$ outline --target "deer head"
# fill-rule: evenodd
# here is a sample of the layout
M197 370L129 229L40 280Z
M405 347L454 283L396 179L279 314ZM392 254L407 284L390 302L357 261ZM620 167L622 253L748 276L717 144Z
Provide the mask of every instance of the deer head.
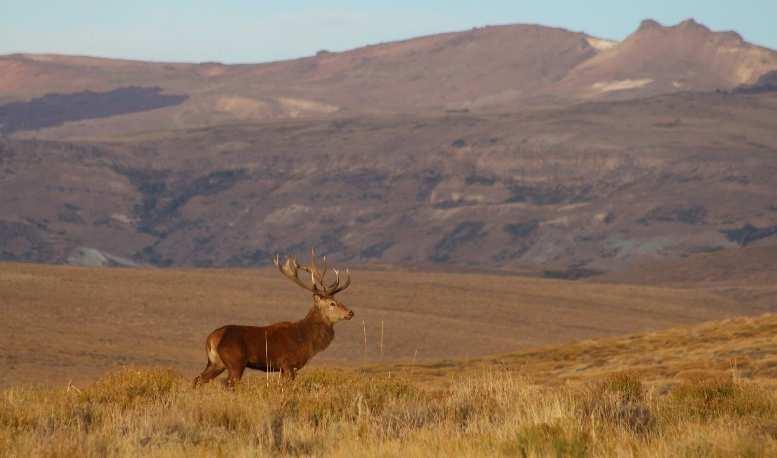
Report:
M315 250L311 248L311 260L309 266L301 266L293 256L287 256L285 262L281 263L280 256L276 254L273 262L281 273L300 287L313 293L313 299L314 305L327 320L332 323L342 320L350 320L355 315L352 311L335 299L334 295L346 289L351 283L350 273L348 269L345 270L345 280L341 281L340 271L333 269L335 277L333 282L327 284L326 277L328 268L325 255L321 260L321 268L316 260ZM307 272L310 276L310 285L303 281L299 276L300 271Z

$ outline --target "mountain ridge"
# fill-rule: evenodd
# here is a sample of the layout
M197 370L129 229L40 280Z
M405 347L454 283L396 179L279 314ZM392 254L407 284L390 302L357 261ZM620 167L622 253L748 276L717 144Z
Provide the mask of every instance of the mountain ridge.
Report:
M74 56L20 54L0 57L0 103L24 101L50 93L66 94L82 91L110 91L130 86L161 87L165 94L189 97L181 106L72 124L75 128L36 132L39 136L62 139L72 130L103 132L106 137L149 130L200 127L233 122L251 122L264 120L469 110L473 111L512 110L517 106L563 106L585 100L606 98L627 99L684 91L730 90L742 85L753 84L764 74L777 69L777 52L747 43L736 32L715 32L691 19L669 27L648 19L633 33L618 43L561 28L527 24L488 26L366 46L340 52L322 51L313 56L258 64L184 63L159 63Z
M314 58L318 54L347 54L357 51L390 46L396 46L417 41L458 35L476 31L527 27L531 27L583 35L589 39L616 44L626 40L630 35L648 30L689 29L698 29L724 36L729 36L739 41L761 48L773 51L777 50L765 45L754 44L745 40L741 34L734 30L722 30L716 31L691 17L681 21L674 25L665 25L655 19L649 18L642 20L632 34L628 35L622 40L603 37L569 29L561 26L551 26L535 23L512 23L477 26L467 29L440 32L363 45L338 51L330 51L323 48L313 55L306 55L266 61L252 61L226 63L212 60L196 61L184 61L129 58L101 55L56 53L16 52L0 55L0 58L22 58L31 60L50 61L63 61L72 60L134 64L153 64L191 66L203 66L212 65L238 67L268 65Z

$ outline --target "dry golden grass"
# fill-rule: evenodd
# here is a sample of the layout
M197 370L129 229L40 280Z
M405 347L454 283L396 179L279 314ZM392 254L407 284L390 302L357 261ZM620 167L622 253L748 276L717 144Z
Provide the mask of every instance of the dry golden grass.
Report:
M306 368L294 384L282 384L277 376L248 377L232 393L216 382L195 391L190 385L191 374L176 372L164 361L154 363L159 367L118 369L87 385L16 386L0 392L0 456L294 456L642 456L646 457L773 456L777 453L777 401L773 381L777 375L777 315L765 315L755 318L739 318L622 337L606 337L492 357L412 365L389 363L347 368ZM77 271L76 283L84 285L83 272L104 275L148 275L149 287L166 276L144 271ZM201 279L202 272L172 274L169 280ZM17 289L19 295L32 294L29 290ZM66 275L60 282L75 281Z
M181 376L162 369L125 369L111 374L84 389L47 389L13 388L0 392L0 456L329 456L643 456L647 457L774 456L777 452L777 395L755 383L733 378L702 377L683 382L666 393L644 383L634 374L615 374L587 384L546 387L498 370L457 378L447 385L418 384L408 375L363 375L350 370L308 370L291 385L257 379L241 384L233 393L213 384L194 391Z
M258 324L302 318L310 304L309 296L272 270L215 270L95 269L0 263L0 308L4 320L0 330L0 362L5 372L0 384L89 382L114 367L126 365L166 366L191 376L204 366L203 340L211 330L226 323ZM356 270L353 274L354 284L341 298L357 315L353 321L339 324L333 345L314 360L314 364L331 366L396 361L438 361L442 359L465 359L582 339L653 330L746 314L760 313L760 309L702 289L593 284L493 275ZM380 338L382 325L384 338L381 353Z

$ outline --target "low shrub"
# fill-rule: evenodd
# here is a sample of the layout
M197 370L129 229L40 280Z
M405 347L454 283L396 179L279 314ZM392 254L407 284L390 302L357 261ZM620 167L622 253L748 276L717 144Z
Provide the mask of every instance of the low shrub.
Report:
M772 393L753 383L742 381L735 381L729 377L708 377L698 376L685 381L677 386L671 391L666 407L676 417L697 420L707 420L724 416L737 417L769 417L777 416L777 404Z
M540 423L523 426L518 432L515 443L509 443L504 446L502 451L507 455L527 457L532 456L581 457L589 456L591 438L587 433L573 429L565 428L557 424Z
M646 391L638 375L630 372L611 374L601 381L588 385L577 398L579 407L578 412L582 418L591 422L602 422L616 428L620 428L635 433L641 434L651 431L656 424L655 417L646 399Z

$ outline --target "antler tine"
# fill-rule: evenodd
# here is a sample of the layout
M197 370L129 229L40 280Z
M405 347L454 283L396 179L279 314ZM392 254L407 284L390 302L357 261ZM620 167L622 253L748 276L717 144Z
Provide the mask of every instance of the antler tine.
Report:
M325 289L325 277L328 271L327 258L326 256L321 258L322 267L320 268L317 262L317 257L314 246L311 249L311 258L309 267L302 269L312 274L310 275L313 283L321 287L322 290Z
M323 256L322 259L323 268L322 268L320 273L321 277L320 276L321 279L322 285L328 270L327 261L327 256Z
M311 247L311 258L310 265L313 270L317 270L316 256L315 249L314 247Z
M315 248L311 246L310 263L308 271L311 275L311 279L314 285L316 285L320 282L318 266L317 267Z
M301 287L316 294L321 293L314 281L312 285L305 284L298 276L298 272L301 267L293 256L287 256L285 263L281 264L280 261L280 255L278 253L273 260L275 265L281 273L283 275Z
M321 283L322 288L325 294L330 296L332 295L331 291L335 290L337 287L339 283L339 277L337 269L332 269L335 273L336 277L334 281L328 285L326 283L322 282Z
M349 287L351 283L351 279L350 270L346 267L345 273L347 277L345 281L345 283L340 286L338 286L338 289L334 292L340 292L344 290Z
M351 281L350 273L349 269L344 270L347 277L345 281L341 286L340 281L340 273L337 269L333 269L334 273L335 271L336 278L335 282L326 288L326 295L332 296L346 289L350 285Z

